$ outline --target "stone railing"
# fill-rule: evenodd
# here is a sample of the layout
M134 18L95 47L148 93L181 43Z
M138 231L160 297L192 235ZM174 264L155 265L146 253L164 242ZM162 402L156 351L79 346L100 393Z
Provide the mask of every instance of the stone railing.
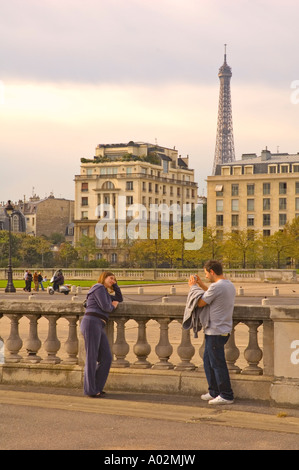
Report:
M109 267L104 270L113 270L118 280L136 280L145 281L158 280L171 282L178 281L185 281L189 279L190 275L196 273L197 269L136 269ZM240 281L245 282L278 282L293 283L297 282L297 277L296 270L286 269L253 269L247 270L237 269L225 270L226 277L231 280L236 282ZM63 269L65 279L74 280L97 280L100 274L104 269L77 269ZM56 269L52 268L41 269L37 268L31 270L32 272L36 271L40 271L50 280ZM13 278L20 280L24 278L24 269L16 268L13 272ZM0 279L7 279L7 269L0 269ZM200 269L200 273L204 278L204 273Z
M192 343L193 332L189 330L183 330L180 325L183 317L184 309L183 304L162 304L146 305L140 302L132 303L126 302L118 306L111 316L107 328L107 332L114 356L113 368L150 368L164 370L195 370L199 366L192 362L196 352L195 347ZM82 363L82 352L84 348L79 347L81 335L78 329L79 319L84 313L82 305L78 302L8 301L0 301L0 318L4 316L10 320L9 335L4 343L6 363L55 364L75 364ZM226 356L231 373L238 373L256 375L273 375L273 324L269 317L270 313L269 307L258 307L236 306L234 313L234 330L226 346ZM236 344L234 332L237 325L242 322L248 326L247 346L244 352L245 367L241 368L235 364L241 354ZM160 326L156 344L150 344L147 338L147 323L153 320ZM59 337L59 332L61 319L67 320L68 337L62 346ZM180 334L179 343L175 351L170 334L170 326L174 322L178 326L176 335ZM47 320L47 338L42 342L39 336L39 322L42 318ZM131 347L126 338L126 326L132 319L135 323L133 328L135 336L131 342ZM24 337L20 334L19 323L23 316L29 320L28 329ZM263 326L263 352L258 342L258 330L259 326ZM155 351L156 357L152 363L148 359L151 351ZM204 356L202 343L198 352L200 357ZM131 348L134 359L127 358ZM44 352L44 357L39 356L41 347ZM263 369L259 364L263 356ZM0 337L1 333L1 319L0 321Z
M198 393L199 387L206 387L206 382L199 383L204 377L202 364L203 346L203 336L201 332L198 339L193 339L193 331L181 329L184 308L183 304L147 304L140 302L123 302L111 315L107 327L107 332L114 358L109 378L112 387L140 391L144 390L144 384L147 380L147 391L152 390L157 391L157 384L161 383L162 393L169 390L173 393ZM52 377L60 375L60 386L82 386L84 358L84 344L79 328L80 319L84 313L83 307L79 301L31 301L3 300L0 304L0 383L36 383L50 385L54 383L44 375L51 372ZM299 310L297 306L290 307L274 306L246 306L239 305L234 308L234 327L226 348L226 358L234 386L240 398L252 398L271 399L278 403L299 406ZM66 379L66 374L77 374L76 382ZM243 345L239 344L239 331L243 327ZM171 388L170 381L177 379L176 388ZM150 388L148 384L151 378L154 387ZM262 383L263 387L262 393L257 392ZM34 373L38 379L33 380Z

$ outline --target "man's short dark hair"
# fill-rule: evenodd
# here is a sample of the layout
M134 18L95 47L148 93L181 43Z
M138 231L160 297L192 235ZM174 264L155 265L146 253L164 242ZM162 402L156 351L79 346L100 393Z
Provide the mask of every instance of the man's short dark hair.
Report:
M223 268L221 262L220 262L216 260L208 260L204 265L204 269L206 269L209 273L212 269L216 275L222 275L223 273Z

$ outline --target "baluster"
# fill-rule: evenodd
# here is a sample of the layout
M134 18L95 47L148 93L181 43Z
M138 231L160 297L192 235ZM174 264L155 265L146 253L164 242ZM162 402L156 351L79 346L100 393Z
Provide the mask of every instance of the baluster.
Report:
M60 316L58 315L45 315L49 323L48 326L48 336L44 344L44 347L47 353L47 357L41 361L43 363L56 364L61 362L61 360L56 354L59 349L61 344L57 337L57 321Z
M23 316L19 314L7 314L8 318L10 319L11 325L10 335L5 344L8 354L5 359L5 362L10 363L18 363L23 358L18 353L22 347L23 343L19 335L19 319Z
M151 345L147 342L146 333L146 324L148 320L144 320L136 319L138 323L138 336L137 341L133 348L133 351L136 356L138 360L131 365L131 367L136 368L151 368L151 363L146 360L151 351Z
M195 353L195 349L191 342L190 337L190 331L192 330L186 330L182 328L181 341L181 342L177 349L177 352L182 362L178 364L175 368L177 370L195 370L196 366L192 363L191 364L191 360ZM179 322L182 323L182 321Z
M38 321L41 317L41 315L25 315L29 320L29 334L28 338L25 342L25 347L27 351L27 356L20 362L31 363L38 363L41 361L41 357L37 355L37 353L41 347L41 342L38 336L37 329Z
M65 343L65 349L68 355L66 359L61 362L64 364L78 364L78 345L77 326L78 316L66 316L68 317L64 317L68 320L69 326L69 331L67 340Z
M199 355L202 361L202 363L198 368L198 370L202 371L204 368L203 364L203 360L205 348L205 336L203 333L203 341L199 349Z
M125 358L129 351L129 345L126 341L125 336L125 324L127 320L123 318L115 319L117 326L117 335L115 343L113 344L112 351L116 355L116 360L113 361L112 366L113 367L125 368L130 366L130 363Z
M233 374L237 374L241 372L241 370L235 363L239 357L240 353L240 352L235 343L235 329L236 325L240 322L234 320L232 331L229 339L225 346L225 354L228 370Z
M155 349L155 351L160 360L160 361L156 363L153 367L153 369L173 369L174 365L168 361L173 351L173 348L169 341L168 332L168 325L171 320L166 318L157 320L160 325L160 339L158 344Z
M262 358L263 354L258 344L258 340L257 336L258 332L258 328L262 323L262 321L246 321L245 323L249 328L249 342L247 347L244 352L244 356L249 365L244 369L242 370L242 374L249 375L262 375L264 370L257 365Z

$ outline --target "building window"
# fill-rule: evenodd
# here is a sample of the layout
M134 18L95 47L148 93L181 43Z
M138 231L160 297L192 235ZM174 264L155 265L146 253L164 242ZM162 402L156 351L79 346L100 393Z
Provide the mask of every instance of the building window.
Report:
M268 168L268 173L272 174L277 173L277 165L269 165Z
M231 187L231 195L234 196L238 196L239 194L239 184L232 184Z
M216 226L223 226L223 216L222 214L220 215L216 215Z
M146 191L146 182L142 182L142 191Z
M151 192L152 192L152 183L149 183L148 186L148 191Z
M295 185L295 193L298 194L299 194L299 182L296 182Z
M220 200L216 200L216 211L219 212L223 212L223 201L222 199Z
M247 226L250 227L254 226L254 215L250 214L248 214L247 217Z
M88 206L88 197L82 197L81 200L81 205L84 206Z
M234 228L235 227L239 225L239 215L237 214L232 214L231 224Z
M254 211L254 204L255 200L253 199L247 199L247 211Z
M281 165L280 168L280 172L283 173L288 173L289 171L289 165Z
M216 185L215 189L216 193L216 196L221 197L223 196L223 185Z
M132 173L132 167L127 167L126 169L126 173L127 175L131 175Z
M164 160L163 161L163 173L168 173L169 169L169 162Z
M287 208L287 199L285 198L279 198L279 210L286 210Z
M234 166L233 169L233 175L242 175L242 167L240 166Z
M263 183L263 195L270 195L271 185L271 183Z
M112 253L111 256L111 262L113 263L117 263L117 253Z
M254 195L255 187L255 185L253 184L248 184L247 187L247 194L248 196L253 195Z
M263 226L270 226L271 224L271 218L270 214L263 214Z
M295 198L295 210L299 210L299 198Z
M293 165L293 172L299 172L299 165L298 164L294 164L296 165Z
M133 181L127 181L126 184L126 190L133 190Z
M279 185L279 194L287 194L287 183L285 182L280 182Z
M81 214L81 219L85 220L88 219L88 211L82 211Z
M127 196L126 199L126 204L128 205L132 205L133 203L133 196Z
M82 183L81 186L81 191L83 192L87 192L88 190L88 183Z
M102 189L113 189L115 188L114 184L110 181L106 181L102 186Z
M269 230L263 230L263 237L267 237L271 235L271 231Z
M284 226L286 224L287 220L287 215L285 214L279 214L279 226Z
M270 210L270 198L264 198L263 201L263 208L264 212L266 209L267 211Z
M231 210L234 211L239 211L239 200L237 199L232 199L231 202Z

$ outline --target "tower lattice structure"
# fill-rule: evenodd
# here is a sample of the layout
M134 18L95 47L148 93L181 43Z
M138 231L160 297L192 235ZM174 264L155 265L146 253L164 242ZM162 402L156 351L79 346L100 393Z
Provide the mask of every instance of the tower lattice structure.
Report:
M220 68L218 74L220 82L220 90L219 99L218 116L217 129L216 144L213 168L213 176L215 173L216 165L231 162L235 160L234 140L233 133L232 111L231 98L230 81L232 76L231 67L229 67L226 61L226 46L225 44L224 63Z

